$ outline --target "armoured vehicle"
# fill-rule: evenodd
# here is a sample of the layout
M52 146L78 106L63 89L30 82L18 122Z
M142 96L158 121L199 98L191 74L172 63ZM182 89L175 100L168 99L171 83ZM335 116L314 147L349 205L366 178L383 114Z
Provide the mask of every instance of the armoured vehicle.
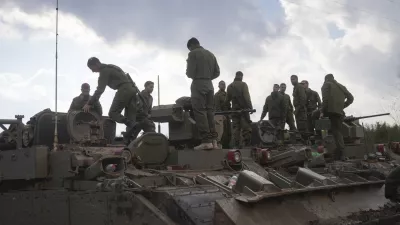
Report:
M390 204L383 194L384 174L374 166L377 161L372 159L330 163L317 167L312 166L314 150L307 145L291 144L281 152L296 152L291 154L292 160L280 160L281 164L267 165L273 154L263 147L244 149L229 149L205 151L194 151L191 147L197 142L196 125L189 109L177 104L153 107L152 117L154 121L169 123L169 139L161 133L146 133L135 140L128 146L120 145L115 135L116 127L114 122L105 117L83 112L57 113L45 110L30 118L26 125L22 123L22 116L1 120L0 150L0 224L5 225L27 224L31 225L54 224L76 225L89 224L235 224L394 224L400 217L396 212L397 204ZM54 135L55 118L57 118L58 142L54 145Z

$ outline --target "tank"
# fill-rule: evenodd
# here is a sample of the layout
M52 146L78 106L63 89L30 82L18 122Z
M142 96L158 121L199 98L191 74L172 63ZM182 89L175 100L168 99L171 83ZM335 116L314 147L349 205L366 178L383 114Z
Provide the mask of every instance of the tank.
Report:
M169 139L161 133L145 133L127 146L121 145L115 135L116 124L108 118L85 112L57 113L58 141L54 149L55 113L47 109L31 117L26 124L22 124L22 116L0 120L3 131L0 136L0 225L22 225L63 224L67 225L108 224L153 224L157 225L172 224L239 224L371 224L394 224L400 217L396 212L397 204L392 204L384 197L385 167L377 169L376 162L366 160L326 163L322 166L313 166L313 149L305 144L295 143L286 143L268 148L256 144L251 148L196 151L192 148L198 141L196 124L190 109L180 104L172 104L152 108L153 121L169 123ZM274 164L269 161L267 153L273 150L282 154ZM243 113L236 110L220 114ZM266 156L266 162L259 160ZM278 155L269 153L270 157Z

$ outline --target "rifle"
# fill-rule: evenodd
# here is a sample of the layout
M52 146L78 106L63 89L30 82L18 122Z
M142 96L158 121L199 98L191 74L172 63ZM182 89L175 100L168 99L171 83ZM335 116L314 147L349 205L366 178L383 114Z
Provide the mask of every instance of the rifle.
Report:
M135 83L133 81L129 74L130 73L126 73L127 76L129 81L131 82L133 86L136 90L138 96L141 101L142 101L143 105L144 108L148 108L147 102L146 102L144 98L141 94Z
M233 114L248 113L252 114L253 113L257 111L254 109L244 109L242 110L237 110L221 111L215 112L214 115L229 115Z
M364 116L357 117L349 116L345 117L344 120L346 122L353 122L360 119L370 118L383 116L388 115L390 115L390 113L382 113L384 114L379 114Z

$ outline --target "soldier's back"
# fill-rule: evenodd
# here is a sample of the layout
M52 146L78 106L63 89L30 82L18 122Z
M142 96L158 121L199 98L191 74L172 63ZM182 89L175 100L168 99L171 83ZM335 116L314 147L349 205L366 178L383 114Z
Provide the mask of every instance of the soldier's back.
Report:
M123 84L126 83L130 83L130 82L127 76L123 70L119 67L115 65L111 64L103 64L100 69L100 75L99 79L104 78L107 83L107 84L111 89L116 90Z
M216 64L216 59L213 53L208 50L203 48L204 47L200 47L193 50L192 51L195 56L196 62L196 71L194 79L212 79L213 76L215 72Z

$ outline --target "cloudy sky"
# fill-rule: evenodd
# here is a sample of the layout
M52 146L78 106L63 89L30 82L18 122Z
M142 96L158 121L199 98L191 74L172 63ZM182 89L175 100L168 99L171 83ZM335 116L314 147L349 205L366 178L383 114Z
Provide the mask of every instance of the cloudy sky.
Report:
M258 121L266 95L271 92L273 83L288 83L288 93L291 95L290 74L298 74L300 80L307 79L311 88L319 92L326 73L333 73L336 79L353 93L355 101L345 112L350 115L363 115L388 111L395 113L397 107L392 107L393 101L399 92L397 88L400 75L400 13L400 2L393 0L205 0L120 0L116 1L96 0L59 0L58 111L67 112L72 98L80 94L80 85L86 81L95 90L98 74L92 73L86 66L87 58L96 56L106 63L116 64L129 73L140 88L148 80L156 81L160 74L161 92L161 104L172 104L178 97L190 95L190 81L185 74L187 53L186 42L190 37L197 37L203 46L215 53L221 68L221 76L213 82L216 88L219 80L232 81L237 70L244 72L244 80L249 85L253 104L257 111L251 118ZM14 118L14 114L24 114L26 119L46 108L55 109L55 30L56 0L0 0L0 118ZM107 88L100 100L106 115L115 92ZM380 120L395 121L389 117L381 117ZM157 104L157 89L152 96ZM167 133L167 126L162 126L163 133ZM117 130L121 131L124 127L120 125ZM376 121L370 118L366 123Z

